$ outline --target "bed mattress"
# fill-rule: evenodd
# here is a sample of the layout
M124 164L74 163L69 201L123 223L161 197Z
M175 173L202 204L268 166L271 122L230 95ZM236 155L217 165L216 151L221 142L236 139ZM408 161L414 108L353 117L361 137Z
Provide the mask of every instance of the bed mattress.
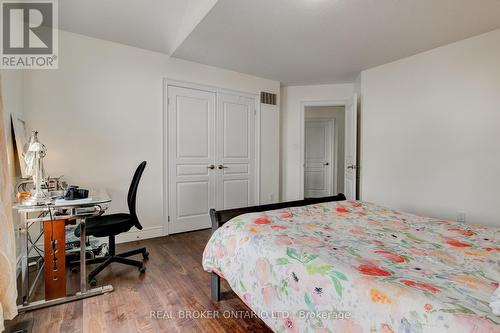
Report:
M213 234L204 251L203 266L206 271L216 273L227 280L234 292L275 332L409 332L454 332L489 333L500 332L500 318L492 314L488 305L490 297L498 285L500 274L498 263L500 256L500 229L468 225L399 212L373 204L356 201L340 201L241 215L226 223Z

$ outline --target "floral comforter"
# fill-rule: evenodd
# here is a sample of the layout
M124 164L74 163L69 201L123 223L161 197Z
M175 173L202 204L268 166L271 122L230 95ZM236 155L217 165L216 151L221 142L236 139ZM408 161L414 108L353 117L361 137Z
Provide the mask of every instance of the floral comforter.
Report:
M488 305L489 299L500 281L500 229L475 226L417 216L387 209L373 204L355 201L341 201L242 215L231 220L215 232L206 247L203 258L203 266L206 271L214 272L225 278L236 293L274 332L379 332L387 333L448 332L493 333L500 332L500 318L492 314Z

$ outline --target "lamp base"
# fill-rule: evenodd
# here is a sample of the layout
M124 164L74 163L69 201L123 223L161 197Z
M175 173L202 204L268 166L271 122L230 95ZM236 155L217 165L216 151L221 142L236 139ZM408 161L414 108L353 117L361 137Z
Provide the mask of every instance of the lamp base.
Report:
M43 205L50 203L50 199L43 193L37 192L38 193L34 193L32 196L25 200L23 202L24 205L32 206Z

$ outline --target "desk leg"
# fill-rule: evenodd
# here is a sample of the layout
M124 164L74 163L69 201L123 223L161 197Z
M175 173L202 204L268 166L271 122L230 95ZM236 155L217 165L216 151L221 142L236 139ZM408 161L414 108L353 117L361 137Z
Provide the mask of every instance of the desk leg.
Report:
M80 293L84 294L87 290L87 285L86 262L86 220L87 219L84 218L80 219Z
M113 291L113 287L110 285L94 288L87 290L86 260L85 262L86 250L85 242L86 234L86 221L84 217L80 219L80 275L80 291L73 295L51 300L42 300L29 303L28 300L28 288L24 287L28 286L27 255L23 257L23 267L27 270L22 274L26 276L26 285L25 285L23 280L22 292L23 296L23 305L18 306L18 312L24 312L56 305L83 299L99 295ZM23 255L28 250L27 243L23 248ZM24 261L26 257L26 265L24 265L25 261ZM27 214L25 220L27 222ZM25 299L25 294L27 295Z
M29 302L29 278L28 273L29 269L28 264L28 248L29 244L28 239L28 227L27 223L28 219L28 213L23 213L21 217L21 244L22 257L21 260L21 289L22 303L25 307Z

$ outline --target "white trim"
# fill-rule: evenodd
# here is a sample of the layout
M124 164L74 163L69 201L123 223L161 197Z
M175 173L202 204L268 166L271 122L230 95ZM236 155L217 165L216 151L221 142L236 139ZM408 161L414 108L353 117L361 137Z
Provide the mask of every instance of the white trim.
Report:
M167 86L173 86L177 87L184 88L199 90L210 92L219 93L229 94L238 96L242 96L250 98L254 98L258 101L260 101L259 94L255 93L251 93L237 90L206 85L183 81L175 80L167 78L164 78L164 82L166 82Z
M304 179L305 147L305 108L311 106L341 106L345 107L349 104L350 100L346 99L340 99L338 100L323 100L316 101L304 100L300 102L299 129L300 146L299 147L299 157L300 161L299 168L299 200L304 200Z
M260 148L261 140L261 115L260 100L258 96L255 99L255 129L254 127L255 135L255 153L255 158L254 163L255 175L254 173L255 181L255 205L260 205L260 192L261 190L260 186L261 182L260 176L261 172L261 152Z
M164 82L166 82L167 86L172 86L176 87L192 89L205 91L210 92L217 92L217 87L208 86L200 84L189 82L173 80L171 79L166 78L165 77Z
M168 199L169 201L168 192L168 165L167 161L168 151L167 133L168 125L168 85L167 80L165 77L163 80L163 87L162 92L163 96L162 107L162 132L161 139L162 137L161 147L162 169L163 180L162 185L162 229L162 235L165 236L169 234L168 227Z
M145 228L141 230L135 230L120 234L116 236L116 243L122 243L140 240L154 238L163 236L164 226L157 226L155 227L151 227Z
M195 83L164 78L163 81L163 99L162 122L162 150L163 184L162 221L162 236L169 235L169 224L168 220L169 212L168 182L169 178L168 151L168 137L167 133L168 127L168 87L171 86L213 92L217 94L222 93L236 95L250 98L255 100L255 127L254 131L255 135L255 158L254 162L255 174L254 180L255 184L255 198L256 204L260 203L260 159L261 152L260 147L261 111L259 94L240 91ZM218 103L218 97L215 102Z

